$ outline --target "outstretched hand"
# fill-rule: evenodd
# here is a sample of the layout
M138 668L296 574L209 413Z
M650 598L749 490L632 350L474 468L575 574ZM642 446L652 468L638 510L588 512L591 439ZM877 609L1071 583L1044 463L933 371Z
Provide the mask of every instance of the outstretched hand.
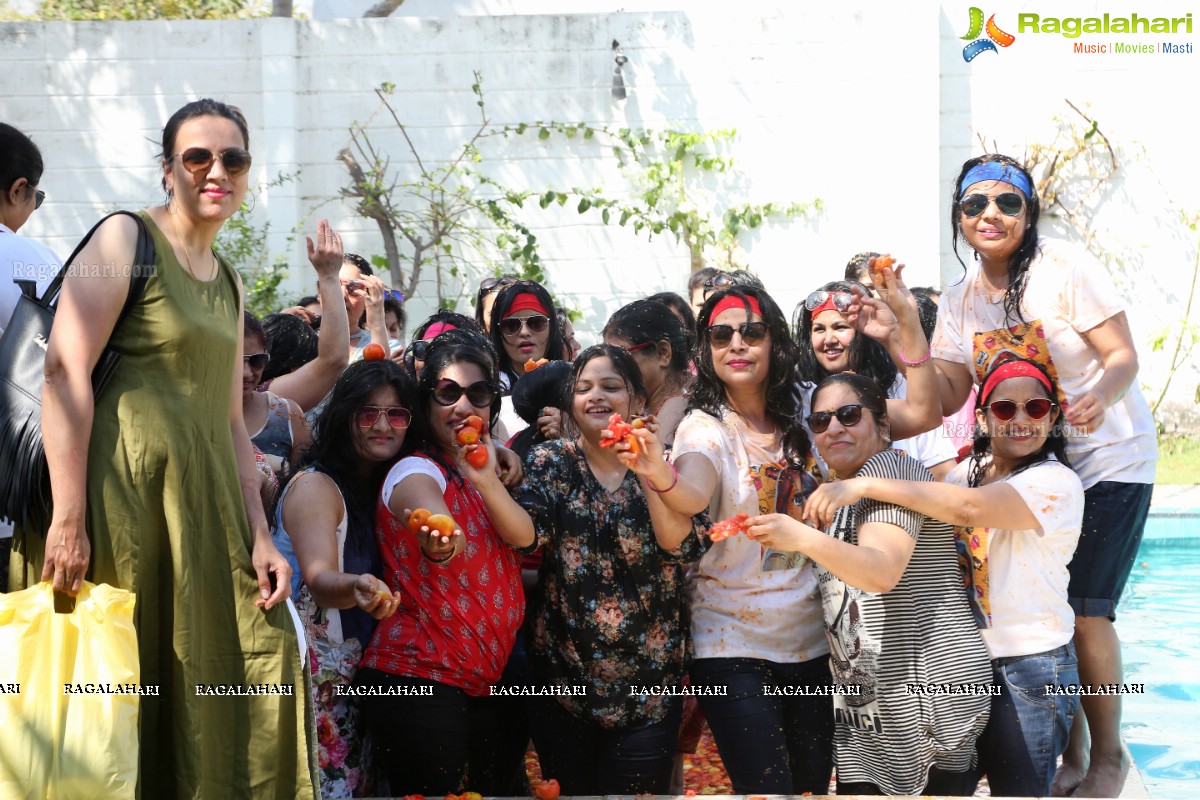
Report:
M318 222L317 239L315 245L312 238L306 236L307 255L317 274L319 279L323 277L337 276L344 259L343 243L340 235L331 228L328 220L323 219Z

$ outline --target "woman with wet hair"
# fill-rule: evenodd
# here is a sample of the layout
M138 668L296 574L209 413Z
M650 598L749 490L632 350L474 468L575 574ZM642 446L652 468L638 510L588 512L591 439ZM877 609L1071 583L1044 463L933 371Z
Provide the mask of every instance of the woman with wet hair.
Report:
M1041 363L1059 387L1058 404L1071 431L1066 452L1086 491L1082 530L1070 570L1069 600L1076 615L1075 638L1081 682L1087 686L1122 682L1120 647L1113 621L1146 524L1155 476L1157 441L1154 419L1137 383L1138 356L1123 304L1104 266L1079 246L1039 236L1040 203L1033 178L1019 162L1007 156L990 154L966 160L954 184L950 218L955 254L962 241L976 253L960 282L948 287L942 295L933 346L945 413L956 412L993 363L1017 355ZM1130 767L1120 740L1120 696L1084 696L1085 725L1079 716L1055 783L1055 793L1091 797L1118 796Z

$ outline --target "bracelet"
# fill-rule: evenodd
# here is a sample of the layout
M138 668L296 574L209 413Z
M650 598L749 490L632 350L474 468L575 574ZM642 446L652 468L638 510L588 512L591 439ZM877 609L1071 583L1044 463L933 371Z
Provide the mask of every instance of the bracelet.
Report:
M905 354L902 344L899 348L899 354L900 360L906 367L917 367L929 361L931 357L931 349L927 348L926 355L921 359L914 361L910 361Z
M679 474L677 469L673 463L667 462L671 469L673 474L673 478L669 486L663 489L658 489L647 479L646 483L649 488L656 493L663 494L671 491L677 485L679 478Z

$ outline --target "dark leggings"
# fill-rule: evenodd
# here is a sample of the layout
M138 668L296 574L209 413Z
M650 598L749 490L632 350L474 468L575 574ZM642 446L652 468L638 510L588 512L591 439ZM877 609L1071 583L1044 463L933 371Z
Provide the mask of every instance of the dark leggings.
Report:
M366 667L358 673L355 683L359 685L399 687L432 687L432 696L411 696L395 695L362 697L362 707L366 725L374 744L375 762L387 778L393 795L421 794L438 797L461 791L464 786L487 796L499 796L511 790L512 776L510 704L503 702L508 698L472 697L459 688L420 678L394 675ZM518 704L519 714L525 710Z
M699 695L700 706L712 731L717 748L731 780L734 794L828 794L832 769L833 709L830 695L764 695L763 687L826 687L832 683L827 655L807 662L783 664L752 658L726 658L698 659L691 668L691 681L695 687L712 687L724 695Z
M978 780L974 771L964 772L950 772L933 767L930 771L927 784L919 794L926 795L946 795L958 797L968 797L974 794ZM864 782L847 782L837 781L837 795L860 795L879 796L889 794L875 784Z
M670 783L682 710L681 698L669 698L670 708L664 720L638 728L611 730L576 718L553 697L537 697L530 700L531 725L543 775L557 779L564 795L585 796L650 794L663 795L670 793Z

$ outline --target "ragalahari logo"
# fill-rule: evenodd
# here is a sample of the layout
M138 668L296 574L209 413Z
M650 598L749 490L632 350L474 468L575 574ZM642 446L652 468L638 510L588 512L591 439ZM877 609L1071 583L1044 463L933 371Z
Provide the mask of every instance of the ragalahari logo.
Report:
M967 34L960 38L964 40L973 40L963 48L963 55L964 61L969 62L984 52L998 52L997 45L1004 47L1010 46L1016 40L1013 35L1003 31L996 25L994 14L988 18L985 26L983 11L977 7L971 7L969 11L970 17L970 26ZM979 38L982 32L987 33L987 38Z

